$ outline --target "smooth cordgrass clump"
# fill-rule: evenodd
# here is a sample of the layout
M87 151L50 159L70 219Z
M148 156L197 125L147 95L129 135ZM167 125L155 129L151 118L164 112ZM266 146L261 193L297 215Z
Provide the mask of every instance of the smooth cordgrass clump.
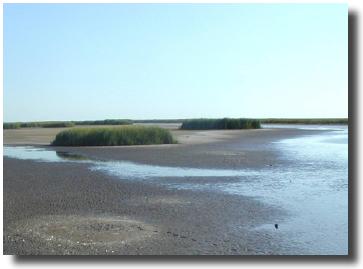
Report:
M57 134L55 139L52 143L53 146L111 146L134 145L168 144L176 143L170 131L162 128L156 127L132 126L124 126L122 127L110 127L88 128L75 128L63 131Z
M261 128L261 126L259 120L252 119L236 118L238 119L228 118L225 118L221 119L195 119L187 120L183 121L181 128L182 129L196 130L219 129L257 129Z

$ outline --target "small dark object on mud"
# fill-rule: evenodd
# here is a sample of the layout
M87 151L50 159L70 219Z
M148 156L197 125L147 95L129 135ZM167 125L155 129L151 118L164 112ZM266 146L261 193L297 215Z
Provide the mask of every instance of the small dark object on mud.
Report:
M277 230L278 228L278 224L274 224L274 226Z

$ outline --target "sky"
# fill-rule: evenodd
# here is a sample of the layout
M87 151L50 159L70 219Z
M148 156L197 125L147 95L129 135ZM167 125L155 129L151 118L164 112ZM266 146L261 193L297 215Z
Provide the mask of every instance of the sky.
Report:
M348 8L345 4L139 4L4 4L4 83L3 87L4 121L79 120L92 120L126 118L131 119L162 119L238 117L265 118L319 118L348 116Z

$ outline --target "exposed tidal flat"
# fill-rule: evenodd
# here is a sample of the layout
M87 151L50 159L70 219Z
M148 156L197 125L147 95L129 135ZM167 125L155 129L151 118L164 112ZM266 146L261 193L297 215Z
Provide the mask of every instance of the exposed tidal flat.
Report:
M55 136L49 129L8 130L4 132L5 153L4 164L4 254L229 254L233 255L266 254L337 254L346 255L348 250L348 175L347 126L341 126L269 125L257 130L227 130L199 131L177 130L177 124L164 124L178 140L180 144L144 146L112 147L52 147L46 146Z

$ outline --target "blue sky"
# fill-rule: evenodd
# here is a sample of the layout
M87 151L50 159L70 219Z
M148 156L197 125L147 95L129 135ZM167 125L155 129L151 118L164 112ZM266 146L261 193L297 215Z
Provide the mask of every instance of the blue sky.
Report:
M348 117L348 43L347 4L319 5L276 4L272 5L260 4L207 5L203 4L41 4L4 4L4 121L67 120L78 120L116 118L151 119L217 117Z

